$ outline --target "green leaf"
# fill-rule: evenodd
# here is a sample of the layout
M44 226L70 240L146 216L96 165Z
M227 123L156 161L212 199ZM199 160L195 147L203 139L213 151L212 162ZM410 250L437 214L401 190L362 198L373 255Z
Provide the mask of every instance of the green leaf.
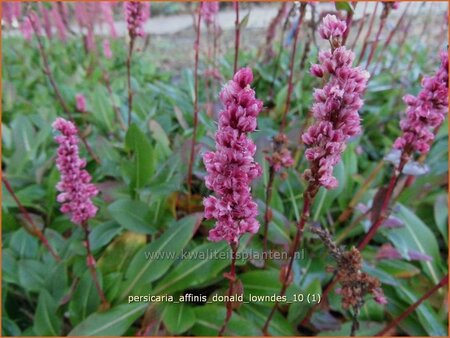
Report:
M289 322L294 324L300 322L304 317L308 311L314 304L306 302L301 302L297 301L292 303L289 309L288 318ZM320 280L315 278L305 289L302 289L302 294L306 295L307 294L320 294L322 290Z
M155 230L148 222L147 217L150 212L148 205L143 202L135 200L125 199L119 199L113 203L108 206L108 210L115 221L117 221L120 225L126 229L139 233L148 234L153 234Z
M239 314L258 326L259 327L263 326L271 310L269 308L252 304L243 304L239 309ZM271 336L297 336L297 333L289 322L278 312L276 312L273 317L269 327L268 332Z
M446 330L441 323L439 318L429 304L423 303L415 310L418 315L419 320L423 327L427 332L429 336L447 336ZM401 287L396 289L397 293L409 304L414 304L418 299L420 297L415 294L418 293L409 289L404 285Z
M61 326L62 320L56 315L57 305L55 301L44 288L40 293L36 310L33 329L36 335L41 336L56 336L60 335Z
M109 221L98 225L93 228L89 235L89 238L92 252L99 249L110 242L121 230L120 225L113 221Z
M39 261L27 259L21 259L18 264L18 273L20 285L24 288L29 291L34 291L39 292L42 288L44 284L45 280L46 268L44 264Z
M418 274L420 274L420 270L414 265L400 260L383 260L378 263L378 268L388 273L395 278L410 278Z
M244 18L243 18L239 24L239 28L242 30L243 29L248 25L250 15L250 11L249 14L248 12Z
M354 10L353 6L350 2L344 1L338 1L334 3L337 10L343 10L348 12L352 12L353 14Z
M162 319L165 326L171 334L175 335L179 335L185 332L191 328L194 324L196 320L196 316L194 311L192 307L187 305L184 303L175 304L173 303L168 303L164 308L162 315Z
M98 261L98 266L104 275L105 274L122 271L128 266L133 256L146 242L146 235L129 232L125 232L114 240L106 249Z
M198 215L191 215L178 221L171 227L165 231L163 235L156 240L139 250L134 257L127 270L125 276L126 280L124 284L124 290L121 297L123 299L135 289L144 286L161 277L170 267L175 261L183 249L192 238L194 228L198 221Z
M404 227L389 230L387 234L389 238L397 249L399 249L401 252L405 242L409 250L415 250L433 257L433 261L420 262L425 272L436 285L442 277L442 274L439 270L438 265L441 260L438 245L435 236L427 226L411 211L407 208L399 204L398 205L399 210L397 216L404 221L405 225Z
M144 313L145 309L148 305L147 303L139 303L137 304L123 304L115 307L105 312L92 314L85 320L79 324L69 332L68 336L122 336L132 324L136 320Z
M83 320L90 314L96 311L100 304L100 299L97 291L94 284L90 271L86 270L79 282L74 292L69 305L69 317L72 325L77 325Z
M132 124L128 130L125 139L126 150L132 151L134 158L134 164L133 171L131 175L131 187L132 191L142 188L149 181L152 176L154 171L153 154L153 149L147 137L136 124Z
M37 254L38 246L38 239L27 232L24 228L21 228L15 232L11 237L10 248L21 258L36 258Z
M270 296L278 294L281 288L281 283L279 279L279 275L278 271L273 269L262 271L258 270L245 273L240 276L240 278L244 286L245 294L251 294L257 296ZM264 302L260 305L266 305L271 306L272 303Z
M114 112L110 101L110 97L106 90L103 86L97 86L94 90L89 96L88 100L92 105L92 115L97 121L104 129L109 131L113 130Z
M229 250L229 246L225 243L221 242L219 243L208 243L198 246L188 253L189 259L182 261L162 279L156 286L154 292L155 294L168 293L174 293L182 290L200 285L208 281L210 282L219 275L222 270L230 264L230 259L218 259L222 255L226 256L226 252ZM216 257L211 257L211 253L215 253Z
M442 235L445 240L446 244L448 244L448 198L447 194L442 194L436 197L436 201L434 205L434 218L437 226Z
M212 305L207 305L203 306L195 307L196 321L194 326L191 330L194 335L201 336L216 336L221 328L226 315L226 310L224 306ZM251 322L243 318L234 312L227 326L224 335L231 336L261 336L262 332Z
M158 142L162 148L163 151L165 156L169 156L171 154L170 143L169 139L166 133L159 123L155 120L150 120L149 123L149 127L152 133L153 138Z
M49 291L55 300L60 301L64 295L68 292L68 281L67 268L64 263L59 263L51 266L47 269L47 278L45 282L45 289Z

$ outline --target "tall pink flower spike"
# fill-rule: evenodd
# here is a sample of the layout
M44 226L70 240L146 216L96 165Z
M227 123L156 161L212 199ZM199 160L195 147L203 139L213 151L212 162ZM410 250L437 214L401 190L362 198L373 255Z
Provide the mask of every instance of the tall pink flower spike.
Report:
M403 100L407 105L406 116L401 120L400 124L403 134L394 142L394 148L400 150L409 156L415 152L422 154L428 153L435 136L433 129L440 127L448 113L448 52L441 52L441 64L439 69L435 75L431 77L425 77L422 81L422 90L417 96L409 95L404 96Z
M94 184L91 183L91 177L89 173L83 169L86 165L86 160L79 157L77 129L73 123L62 118L57 118L51 126L61 134L54 138L59 145L57 152L56 164L61 175L60 182L55 186L60 193L57 197L57 202L62 203L61 212L69 214L73 223L82 225L95 216L97 212L97 208L90 199L97 195L98 191Z
M234 76L232 80L227 83L220 93L220 98L225 107L220 114L218 130L216 134L216 151L204 153L203 160L208 174L205 180L207 187L215 192L215 196L209 196L204 201L206 219L217 219L215 227L209 232L209 240L214 241L224 240L231 244L237 244L240 237L245 233L256 233L260 227L256 218L258 211L257 205L253 200L251 194L251 182L262 173L261 167L254 159L256 147L252 140L247 137L247 133L255 131L257 124L256 119L262 108L263 102L255 98L255 91L249 87L254 78L250 68L242 68Z
M149 18L150 4L149 2L132 1L124 2L124 9L125 17L127 24L128 31L131 38L135 38L135 37L144 35L144 25L145 21Z
M317 186L323 186L327 189L332 189L338 187L338 181L333 175L334 166L340 161L342 152L345 150L347 141L361 132L359 110L363 104L362 96L365 90L369 76L368 72L359 67L352 67L354 56L353 52L340 45L342 37L346 29L346 22L338 20L335 15L327 15L319 29L321 37L331 42L332 50L319 52L319 64L312 65L311 70L312 75L320 78L324 77L328 79L328 83L321 89L314 89L314 103L312 107L312 111L316 121L301 138L308 147L305 153L307 160L311 162L311 168L305 171L305 179Z

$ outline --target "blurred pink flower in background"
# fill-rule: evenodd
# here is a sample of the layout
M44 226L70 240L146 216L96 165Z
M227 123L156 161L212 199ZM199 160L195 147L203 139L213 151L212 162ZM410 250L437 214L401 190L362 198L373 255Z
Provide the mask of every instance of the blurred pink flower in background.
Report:
M201 15L204 21L207 25L214 23L217 14L219 10L219 2L217 1L206 1L201 3Z
M110 41L108 39L104 39L102 44L103 48L103 52L104 56L108 59L111 59L112 57L112 53L110 45Z
M124 9L125 19L127 23L127 27L130 37L133 38L144 35L144 25L150 15L150 2L129 1L124 3Z
M86 103L86 99L84 95L79 93L75 96L76 102L76 109L81 112L86 112L87 110Z

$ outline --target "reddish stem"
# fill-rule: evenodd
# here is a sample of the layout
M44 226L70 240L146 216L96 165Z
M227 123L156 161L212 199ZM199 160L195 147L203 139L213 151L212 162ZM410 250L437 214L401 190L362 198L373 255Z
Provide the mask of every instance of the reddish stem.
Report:
M25 220L26 220L31 227L34 235L36 235L43 244L48 250L57 262L60 262L61 260L60 256L56 253L50 244L48 240L42 232L34 223L31 217L14 192L9 182L4 175L2 176L2 180L6 188L16 203Z
M382 15L378 30L376 34L375 40L372 45L371 48L366 64L365 69L369 69L368 68L373 58L378 45L381 33L386 23L387 18L389 13L389 11L388 7L385 7L385 8Z
M410 15L409 19L404 29L403 34L401 39L398 43L398 47L397 48L398 52L392 57L392 61L388 68L390 69L390 73L395 74L394 67L395 66L397 61L402 59L404 50L403 47L405 43L410 32L412 23L415 22L417 15L420 10L420 8L416 11L415 15Z
M313 199L315 194L310 194L310 187L309 185L304 195L304 204L301 217L299 222L297 225L297 230L296 235L289 254L289 261L287 271L285 276L283 276L282 287L279 295L282 297L284 296L288 287L293 267L293 263L295 258L295 253L298 249L301 240L305 225L310 215L310 210ZM268 335L268 328L278 306L279 302L275 300L275 303L264 325L262 330L265 335Z
M367 11L368 3L369 2L365 2L363 13L358 30L354 40L350 49L353 50L355 49L355 46L361 34L362 30L364 26Z
M383 336L387 334L391 330L395 328L400 322L406 318L419 306L426 300L430 297L438 290L442 287L448 285L448 281L449 275L448 277L448 273L440 282L427 292L419 299L413 304L404 311L400 316L396 318L382 330L374 336Z
M96 262L94 257L91 251L89 237L89 228L87 222L82 224L82 227L84 231L85 237L85 243L87 254L87 266L90 272L96 289L99 295L100 299L102 303L102 308L105 309L109 308L109 304L106 298L98 280L96 268Z
M302 3L300 9L300 15L298 23L296 29L294 33L294 37L291 54L290 63L289 67L290 71L288 82L288 88L286 100L284 114L283 112L282 120L280 128L280 133L284 133L284 131L286 124L286 120L287 114L290 108L290 104L293 88L293 77L294 73L295 57L297 49L298 38L300 30L301 25L305 14L306 3Z
M346 27L347 27L344 33L342 40L342 45L345 45L346 42L348 37L353 20L354 11L347 11L346 22ZM354 10L355 10L357 5L357 1L353 1L352 4Z
M389 206L394 189L397 183L406 161L403 158L396 172L392 176L382 204L378 218L375 220L367 233L363 239L357 247L359 251L363 250L365 247L375 235L380 226L382 225L387 217L387 210Z
M417 53L419 52L420 45L422 40L420 37L418 40L417 38L417 42L415 45L414 50L411 56L411 59L408 65L406 73L409 73L411 70L415 60L416 60ZM431 5L428 11L424 21L425 21L421 32L419 36L421 37L426 36L426 32L428 28L430 22L432 22L431 17L432 12L432 8L433 6ZM444 31L442 35L446 38L447 36L446 32ZM437 45L440 46L440 44Z
M273 166L271 165L269 169L269 177L267 186L266 191L265 207L264 220L264 226L263 249L263 253L266 253L268 249L267 236L268 238L268 227L270 220L271 209L270 206L272 196L273 184L275 176L275 171ZM267 259L266 255L264 255L264 268L266 265L266 259Z
M411 3L409 2L408 2L402 14L397 22L395 26L390 32L383 46L376 63L375 65L372 73L375 74L381 61L383 55L385 51L391 42L393 38L393 37L398 30L404 19Z
M376 2L374 11L372 15L368 30L365 37L362 49L360 53L359 58L357 64L359 65L361 62L365 54L368 44L368 40L371 34L373 27L374 22L376 15L377 10L379 3L380 2Z
M75 124L75 122L68 106L64 100L57 84L54 79L53 74L50 67L48 58L43 45L42 41L35 23L33 18L29 14L29 21L30 21L38 43L39 49L43 63L43 72L47 77L55 93L57 100L70 120ZM99 158L95 154L86 140L84 135L80 134L80 138L86 149L92 158L99 164L100 162Z
M235 47L234 66L234 73L236 73L237 72L238 62L239 49L240 41L240 31L239 12L239 3L240 2L236 1L234 3L236 15L235 24Z
M233 310L232 307L232 303L231 298L233 294L233 290L234 284L236 280L235 266L236 264L236 257L238 246L238 244L230 244L232 252L232 258L230 272L227 276L229 280L228 300L226 306L227 310L226 315L226 317L222 326L218 334L218 336L223 336L229 321L231 318Z
M272 77L272 84L270 88L269 89L270 97L273 97L273 93L278 72L280 66L280 62L281 56L283 49L283 45L284 39L289 21L289 15L288 15L284 22L282 31L280 44L279 47L274 69Z
M188 170L188 205L190 208L190 201L192 189L192 180L193 166L195 151L196 140L198 120L198 68L199 60L200 38L201 14L201 2L198 8L198 17L196 30L195 51L194 79L194 114L193 131L191 147L189 163Z
M127 73L128 98L128 128L130 127L132 118L133 93L132 91L131 84L131 63L133 51L134 44L134 40L135 40L134 36L130 36L130 40L127 59L126 61Z

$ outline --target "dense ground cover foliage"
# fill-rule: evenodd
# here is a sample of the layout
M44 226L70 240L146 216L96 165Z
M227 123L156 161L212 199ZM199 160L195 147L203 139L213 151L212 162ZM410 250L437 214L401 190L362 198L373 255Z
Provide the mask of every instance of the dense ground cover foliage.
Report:
M448 70L446 5L398 3L350 3L275 3L274 15L266 29L251 27L251 10L264 5L249 3L193 3L185 7L174 3L156 5L148 3L55 3L3 4L2 63L2 309L3 335L279 335L350 335L400 334L420 336L447 335L448 169ZM179 7L192 12L194 26L187 31L155 37L146 33L146 25L157 17L155 13L170 13ZM228 31L220 29L222 17L232 17L237 25ZM217 296L234 296L233 303Z

